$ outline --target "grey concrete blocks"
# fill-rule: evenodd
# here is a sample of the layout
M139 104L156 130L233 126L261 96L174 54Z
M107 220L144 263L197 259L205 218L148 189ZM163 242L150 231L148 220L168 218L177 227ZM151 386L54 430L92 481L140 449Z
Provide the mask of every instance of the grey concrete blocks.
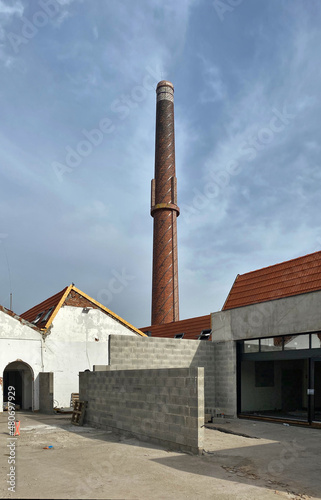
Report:
M90 372L80 373L80 392L84 400L89 401L85 419L86 423L106 429L110 428L123 432L128 432L177 450L198 453L203 439L203 420L199 416L204 414L204 369L198 367L188 368L178 368L152 369Z
M232 416L236 416L236 346L234 342L224 342L226 343L215 344L214 357L215 362L214 369L214 395L215 393L214 402L214 407L220 408L221 412Z
M49 413L47 414L53 413L54 401L53 392L53 388L54 380L52 372L39 372L39 411L42 413Z
M157 380L158 374L157 370L166 368L179 369L178 367L205 367L206 378L214 379L214 346L212 342L186 340L179 342L175 339L144 338L115 335L111 335L110 340L110 370L129 370L133 368L140 368L143 372L146 369L153 369L154 374L149 372L147 384L145 385L156 386L160 385ZM206 400L209 406L213 406L213 385L206 383ZM170 387L172 382L168 379L162 382L166 387ZM178 389L182 387L182 382L175 382L174 386ZM164 391L159 395L165 395ZM143 377L147 377L146 372Z

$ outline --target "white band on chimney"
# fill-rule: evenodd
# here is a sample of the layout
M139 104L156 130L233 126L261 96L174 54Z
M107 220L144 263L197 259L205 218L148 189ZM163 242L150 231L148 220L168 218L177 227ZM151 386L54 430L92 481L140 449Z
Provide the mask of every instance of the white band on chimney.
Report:
M173 90L171 87L167 86L162 86L157 89L157 102L163 100L168 100L172 102L174 102L174 99Z

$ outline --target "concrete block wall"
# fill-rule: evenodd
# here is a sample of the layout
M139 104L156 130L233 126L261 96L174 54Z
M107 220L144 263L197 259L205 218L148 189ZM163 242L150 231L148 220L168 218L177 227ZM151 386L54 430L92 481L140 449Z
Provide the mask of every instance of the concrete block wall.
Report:
M215 393L214 403L216 412L221 413L228 417L237 417L237 389L236 366L236 342L230 341L228 342L213 342L214 348L214 395Z
M130 369L159 368L198 367L204 367L205 389L205 413L209 413L213 414L214 402L214 346L212 342L208 341L187 340L181 339L171 339L143 337L124 337L116 335L110 335L110 358L109 362L111 370Z
M54 399L53 392L53 387L54 381L52 372L39 372L39 411L43 413L53 413Z
M152 442L173 450L187 452L198 453L203 449L204 427L204 368L175 368L173 369L152 369L82 372L79 375L80 400L88 402L85 418L85 423L99 428L115 431L120 434L134 436L139 439Z

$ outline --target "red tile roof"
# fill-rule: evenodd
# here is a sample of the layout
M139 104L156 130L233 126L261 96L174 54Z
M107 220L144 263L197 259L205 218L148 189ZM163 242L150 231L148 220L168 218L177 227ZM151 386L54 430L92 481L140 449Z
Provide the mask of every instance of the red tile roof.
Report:
M314 291L321 290L321 251L311 254L244 274L237 276L224 305L222 310L230 309L267 301L293 296Z
M21 314L21 317L31 323L36 320L37 316L43 313L39 319L36 324L38 328L45 328L50 318L66 291L68 287L65 287L64 289L56 294ZM49 316L47 318L45 313L49 313ZM50 313L49 312L50 308L51 309Z
M185 332L184 339L197 339L203 329L211 329L211 316L209 313L208 315L192 318L164 324L158 325L154 325L147 327L140 328L141 331L145 333L148 331L152 332L152 337L173 338L177 334Z
M106 314L127 327L135 333L145 337L143 333L134 326L129 323L103 305L98 302L71 284L56 294L30 309L22 314L20 317L29 322L34 324L43 331L49 328L53 320L60 309L63 305L67 305L84 308L88 306L94 308L99 309Z

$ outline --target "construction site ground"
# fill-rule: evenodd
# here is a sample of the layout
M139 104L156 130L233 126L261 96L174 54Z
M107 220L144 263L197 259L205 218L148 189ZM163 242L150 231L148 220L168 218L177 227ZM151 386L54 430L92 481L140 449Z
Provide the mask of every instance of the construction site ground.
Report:
M16 461L16 483L15 492L8 491L9 455L8 415L6 411L0 415L1 459L0 463L1 483L0 497L4 498L107 499L212 499L224 500L233 499L261 499L321 499L321 430L265 422L242 420L217 420L205 430L205 442L203 455L197 456L175 452L131 438L122 438L112 433L85 426L81 427L71 425L71 415L47 415L17 412L16 419L21 421L15 449ZM48 446L54 447L50 449L43 449Z

